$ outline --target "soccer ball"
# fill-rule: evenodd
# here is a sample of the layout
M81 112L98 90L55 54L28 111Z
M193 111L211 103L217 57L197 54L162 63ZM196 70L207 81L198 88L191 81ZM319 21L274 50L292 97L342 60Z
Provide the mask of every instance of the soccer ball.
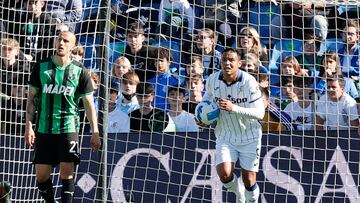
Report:
M216 121L220 113L220 109L217 104L217 103L210 101L202 101L196 106L195 111L195 115L197 119L198 120L202 123L206 125L210 125Z

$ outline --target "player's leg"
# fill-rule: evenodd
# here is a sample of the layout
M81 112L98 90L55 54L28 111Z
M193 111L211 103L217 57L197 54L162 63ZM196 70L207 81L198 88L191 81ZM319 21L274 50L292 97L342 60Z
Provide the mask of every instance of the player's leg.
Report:
M60 162L60 177L62 181L62 186L61 199L63 203L70 203L73 201L73 197L75 189L74 179L74 171L75 165L79 163L80 159L80 156L78 142L78 133L68 133L63 135L59 136L58 154Z
M237 197L237 202L241 202L244 203L245 201L244 191L244 187L241 183L241 180L233 172L235 163L238 158L238 152L235 150L229 145L220 141L216 141L216 165L217 173L221 181L224 185L225 188L230 191L235 193Z
M38 188L41 196L42 196L46 203L50 203L55 202L54 198L53 187L52 181L50 176L52 170L52 166L57 164L57 158L56 154L54 150L56 147L56 143L51 135L38 133L36 136L34 147L34 155L33 164L35 164L35 168Z
M72 202L75 189L74 179L74 163L70 162L61 162L60 165L60 175L62 182L62 189L61 198L62 202L67 203L68 203Z
M244 183L245 189L245 197L247 202L258 202L260 191L256 181L256 176L258 171L259 165L259 161L261 145L261 139L260 141L256 141L252 143L250 143L239 148L239 156L240 163L242 170L242 178Z
M35 164L36 175L39 192L41 196L42 196L46 203L51 203L55 202L54 199L53 186L52 181L50 177L52 169L52 167L51 165L43 164Z

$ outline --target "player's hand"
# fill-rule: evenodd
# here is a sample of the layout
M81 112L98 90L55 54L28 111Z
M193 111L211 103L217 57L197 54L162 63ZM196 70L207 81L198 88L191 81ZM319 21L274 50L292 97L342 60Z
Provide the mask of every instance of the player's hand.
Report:
M25 128L25 132L24 136L25 142L26 144L31 146L32 147L35 141L35 133L32 127L30 126L31 127L27 127Z
M196 124L202 128L207 128L208 126L200 121L195 117L194 117Z
M101 146L101 142L100 137L98 132L94 133L96 132L93 132L92 135L90 142L91 147L93 151L95 151L99 150Z
M219 101L219 106L221 110L225 110L226 111L231 112L232 110L233 105L231 101L224 99L221 98Z

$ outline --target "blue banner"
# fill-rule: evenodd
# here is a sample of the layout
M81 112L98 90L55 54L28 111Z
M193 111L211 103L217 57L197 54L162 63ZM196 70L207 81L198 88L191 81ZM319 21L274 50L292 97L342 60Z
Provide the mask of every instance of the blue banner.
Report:
M212 133L206 132L174 135L151 133L109 134L107 160L108 202L201 202L235 202L235 195L226 191L223 187L217 176L215 168L215 139ZM261 202L360 202L360 170L360 137L354 132L344 131L346 132L316 132L273 134L263 134L260 168L257 178L261 193ZM30 151L17 150L11 151L14 147L7 149L2 145L6 142L1 142L0 153L0 159L5 160L0 168L0 179L13 181L14 189L12 197L15 201L22 199L38 199L34 177L25 173L33 172L30 163L16 161L28 159ZM75 197L77 201L88 202L94 202L100 166L98 154L92 152L85 147L82 151L82 161L79 166L77 176ZM83 140L83 146L89 146L89 136L85 136ZM240 171L238 164L235 172L238 176ZM56 192L60 198L60 188L56 188ZM54 184L60 180L57 178L53 178ZM20 177L19 171L25 175Z

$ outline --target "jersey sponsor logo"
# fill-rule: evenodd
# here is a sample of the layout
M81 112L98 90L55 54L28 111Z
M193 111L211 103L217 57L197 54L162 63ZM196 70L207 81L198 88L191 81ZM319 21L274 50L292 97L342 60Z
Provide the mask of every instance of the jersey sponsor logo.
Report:
M234 104L238 104L247 102L249 100L246 98L234 98L230 96L232 95L228 95L228 97L226 99L230 101ZM219 97L215 97L215 102L219 102L221 98Z
M41 92L48 94L62 94L66 96L70 96L73 95L75 88L73 87L69 87L62 85L61 85L45 84L43 87L43 91Z
M307 123L305 124L310 123L310 119L312 118L308 117L305 117L299 116L294 120L300 123Z

